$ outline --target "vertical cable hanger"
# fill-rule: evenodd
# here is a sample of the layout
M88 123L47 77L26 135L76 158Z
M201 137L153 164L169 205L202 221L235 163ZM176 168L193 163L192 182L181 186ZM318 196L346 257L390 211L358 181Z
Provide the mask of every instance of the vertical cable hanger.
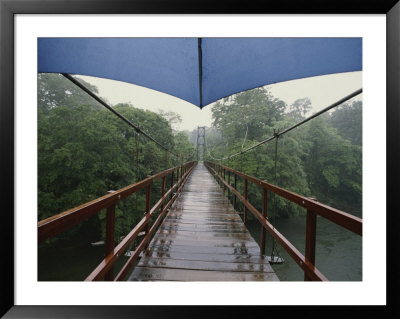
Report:
M138 138L139 134L135 134L136 153L136 181L139 181L139 151ZM138 208L138 192L136 192L135 195L135 211L137 214Z
M280 136L279 131L274 129L275 144L274 157L274 181L275 185L278 185L277 177L277 173L278 151L278 141ZM278 263L282 261L283 260L280 255L278 250L278 246L275 238L273 236L272 239L272 245L270 259L270 263ZM273 199L274 204L273 217L272 215L273 223L272 225L275 229L276 221L276 213L277 209L276 194L274 194Z

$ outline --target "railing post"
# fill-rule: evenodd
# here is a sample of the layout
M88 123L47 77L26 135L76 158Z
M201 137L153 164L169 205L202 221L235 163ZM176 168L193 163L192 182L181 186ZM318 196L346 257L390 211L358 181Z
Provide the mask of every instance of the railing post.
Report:
M166 180L166 176L163 176L162 181L161 197L163 197L165 193ZM163 211L164 207L164 202L163 200L161 207L161 211Z
M150 210L151 192L151 181L146 187L146 217L149 217L150 215ZM145 235L147 235L149 231L150 227L150 220L149 220L145 228Z
M228 183L230 186L230 171L228 171ZM230 201L230 188L228 188L228 198Z
M106 256L111 253L114 249L115 241L115 204L113 204L106 209L106 228L105 249L105 254ZM107 281L112 281L114 276L114 271L113 266L105 275L104 280ZM110 191L107 193L112 193L115 191Z
M226 171L224 167L223 172L223 180L226 181ZM224 183L223 186L223 190L225 196L225 193L226 187Z
M244 195L246 202L248 198L248 181L246 177L244 177ZM248 210L246 205L244 205L244 223L246 227L247 225L247 210Z
M236 191L237 189L237 176L234 172L234 187ZM236 205L237 199L236 195L234 195L234 208L236 211Z
M315 267L315 263L316 241L316 222L317 222L315 213L308 209L307 208L306 225L306 239L305 254L305 258L309 260ZM310 279L305 273L304 277L304 281L310 281ZM316 200L315 198L311 198L311 199Z
M171 176L171 182L170 187L172 190L172 188L174 184L174 175L175 171L173 169ZM171 200L173 196L173 192L171 192L170 199Z
M263 217L267 218L267 213L268 197L268 193L266 189L263 189L263 200L262 213ZM265 252L266 231L266 230L261 224L261 239L260 252L263 256Z

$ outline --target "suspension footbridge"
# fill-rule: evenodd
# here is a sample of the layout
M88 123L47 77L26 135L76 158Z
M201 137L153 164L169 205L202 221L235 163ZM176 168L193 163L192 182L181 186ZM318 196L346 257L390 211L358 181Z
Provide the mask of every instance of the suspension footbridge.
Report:
M217 182L203 164L198 164L191 174L182 190L147 249L142 253L142 257L130 276L128 280L186 281L278 281L277 277L266 257L261 254L259 246L252 237L240 217L224 194Z

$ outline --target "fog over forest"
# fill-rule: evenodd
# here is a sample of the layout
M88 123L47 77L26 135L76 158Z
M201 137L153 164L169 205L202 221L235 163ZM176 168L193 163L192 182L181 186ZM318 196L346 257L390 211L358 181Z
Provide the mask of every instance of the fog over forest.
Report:
M205 147L197 150L197 129L180 131L179 124L183 120L179 113L162 110L155 112L142 109L140 105L129 102L115 104L113 108L180 157L175 157L135 131L84 92L58 74L38 74L38 221L105 195L110 190L116 190L141 180L148 176L183 162L197 159L217 162L302 195L315 198L320 202L362 218L362 100L349 101L281 136L248 152L230 159L224 158L242 151L305 119L310 113L312 102L307 96L297 99L290 105L276 97L265 87L249 90L218 101L210 106L212 114L212 124L206 127ZM78 238L86 242L101 240L105 238L105 212L101 212L82 223L41 244L42 248ZM145 209L145 193L140 193L119 203L116 208L116 238L120 238L127 234L142 217ZM304 209L280 197L269 196L269 204L275 217L286 218L305 215ZM253 185L249 185L249 201L257 208L262 207L262 193ZM161 185L156 184L152 189L153 199L161 192ZM97 87L80 79L92 92L98 93ZM238 190L243 194L243 187L239 182Z

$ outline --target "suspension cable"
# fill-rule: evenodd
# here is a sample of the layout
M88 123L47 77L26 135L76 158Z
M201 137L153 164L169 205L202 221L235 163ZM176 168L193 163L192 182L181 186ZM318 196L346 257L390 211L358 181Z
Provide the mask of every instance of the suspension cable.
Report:
M274 165L274 181L275 185L278 185L277 174L278 151L278 144L280 133L279 135L279 130L274 130L274 136L276 136L275 144ZM280 255L278 250L278 246L275 238L273 236L270 258L271 258L271 263L275 263L275 256L277 257L278 261L282 259ZM276 194L273 194L273 205L274 209L272 210L273 212L272 220L273 222L272 226L275 228L276 222L276 213L277 209Z
M87 88L71 75L66 73L62 73L62 75L80 88L105 107L125 122L136 130L136 132L141 134L143 135L155 143L163 149L169 152L175 156L178 157L180 156L176 154L163 145L145 132L122 115L116 111L109 105L99 97Z
M207 152L211 158L217 161L222 161L227 159L231 159L233 156L221 158L216 158L212 156L208 148L206 147ZM217 145L212 146L214 147L212 148L214 148L219 145L221 145L221 143ZM243 145L242 146L243 148Z
M247 137L248 129L248 124L246 124L246 131L244 139L241 147L241 151L243 151L243 147L245 143Z
M138 142L139 133L135 134L135 148L136 152L135 156L136 162L136 180L138 183L139 179L139 140ZM138 192L136 192L135 195L135 212L137 215L138 209Z
M223 158L223 160L241 155L249 151L278 137L286 133L299 126L304 124L314 118L345 102L354 97L362 93L362 88L361 88L341 99L325 108L316 113L300 122L284 130L276 135L270 137L246 149L231 155Z

